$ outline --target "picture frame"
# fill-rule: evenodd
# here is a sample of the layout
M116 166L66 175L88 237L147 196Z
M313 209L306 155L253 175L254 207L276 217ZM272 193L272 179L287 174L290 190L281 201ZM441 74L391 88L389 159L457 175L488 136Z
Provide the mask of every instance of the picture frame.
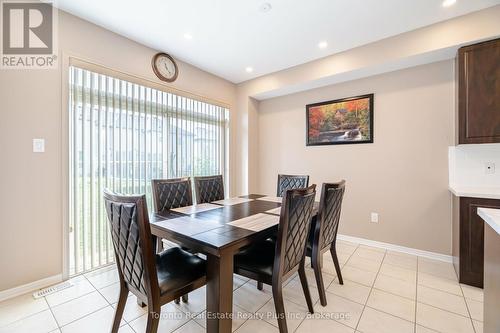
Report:
M374 143L374 93L316 103L306 105L306 145L311 146Z

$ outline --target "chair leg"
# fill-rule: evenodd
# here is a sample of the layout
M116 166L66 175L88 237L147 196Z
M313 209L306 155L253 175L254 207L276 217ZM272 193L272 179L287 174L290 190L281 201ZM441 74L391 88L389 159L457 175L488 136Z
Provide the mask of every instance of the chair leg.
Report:
M335 244L336 243L332 243L330 250L335 267L339 282L339 284L343 285L343 280L339 263L336 251Z
M152 304L154 305L150 306L150 310L148 314L148 317L147 324L145 332L148 333L157 333L158 328L160 319L160 308L159 304Z
M273 283L272 288L273 296L278 324L280 333L288 333L286 319L286 314L284 306L281 281L276 283Z
M263 282L258 281L257 284L257 289L259 290L263 290Z
M186 294L182 296L182 301L185 303L189 302L188 301L188 294Z
M326 306L327 304L325 289L323 280L322 275L322 268L321 270L322 265L317 261L320 261L316 258L312 261L314 261L314 272L317 285L319 294L320 302L321 306Z
M180 304L180 298L177 298L174 300L175 304Z
M314 311L312 301L310 293L306 275L305 270L304 262L302 262L299 267L299 276L302 286L309 312L313 315Z
M119 329L123 314L127 299L129 291L126 287L122 285L120 289L119 299L116 307L115 312L114 319L111 331L111 333L117 333Z

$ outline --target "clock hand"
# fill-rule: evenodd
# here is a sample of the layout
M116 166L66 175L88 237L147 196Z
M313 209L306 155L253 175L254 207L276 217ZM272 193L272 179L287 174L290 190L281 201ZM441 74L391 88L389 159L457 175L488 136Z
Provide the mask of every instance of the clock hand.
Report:
M165 63L163 64L166 70L169 74L169 75L173 75L172 74L169 69L168 67Z

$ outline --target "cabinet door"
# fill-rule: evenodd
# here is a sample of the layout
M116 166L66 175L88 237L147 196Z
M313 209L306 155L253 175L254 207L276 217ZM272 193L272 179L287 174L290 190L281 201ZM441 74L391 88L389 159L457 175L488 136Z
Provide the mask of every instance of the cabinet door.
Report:
M476 143L496 143L500 142L500 39L494 40L460 48L458 54L458 70L459 90L458 94L459 128L459 144Z

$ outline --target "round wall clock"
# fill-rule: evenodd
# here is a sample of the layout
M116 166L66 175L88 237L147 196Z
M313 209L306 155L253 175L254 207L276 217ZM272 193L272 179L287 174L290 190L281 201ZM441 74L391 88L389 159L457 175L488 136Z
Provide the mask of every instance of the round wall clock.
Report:
M159 79L166 82L171 82L175 81L178 75L178 68L176 63L173 58L169 55L165 53L158 53L153 57L152 62L152 67L154 72Z

